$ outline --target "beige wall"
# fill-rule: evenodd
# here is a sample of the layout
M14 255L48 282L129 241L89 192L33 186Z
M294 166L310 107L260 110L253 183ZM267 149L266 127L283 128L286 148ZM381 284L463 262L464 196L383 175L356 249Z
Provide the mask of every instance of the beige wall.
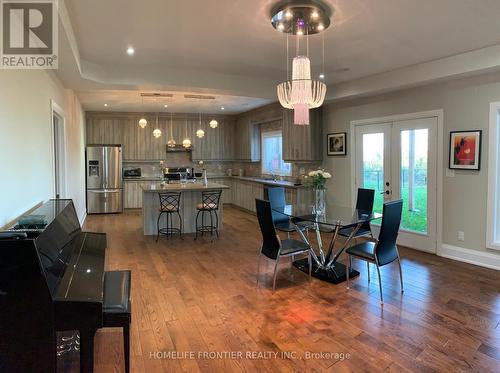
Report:
M67 196L74 199L80 219L84 218L85 210L84 188L83 135L83 115L81 106L72 91L65 90L52 72L40 70L0 70L0 148L1 170L0 197L0 226L4 225L36 204L54 197L52 142L51 99L64 110L66 125L68 175L67 180Z
M443 243L459 247L482 251L486 251L486 222L488 146L489 103L495 101L500 101L500 74L496 73L467 78L420 87L372 97L328 104L324 107L325 134L332 132L348 132L348 145L350 141L350 121L355 120L433 110L444 109L444 138L438 151L444 152L443 171L448 167L449 131L454 130L483 129L483 141L480 171L455 171L455 177L447 177L443 174L443 199L439 202L443 210ZM350 178L352 173L350 159L353 154L353 149L348 148L347 157L327 157L325 152L324 167L334 174L329 186L329 197L340 203L351 200ZM465 242L457 241L457 231L465 231Z

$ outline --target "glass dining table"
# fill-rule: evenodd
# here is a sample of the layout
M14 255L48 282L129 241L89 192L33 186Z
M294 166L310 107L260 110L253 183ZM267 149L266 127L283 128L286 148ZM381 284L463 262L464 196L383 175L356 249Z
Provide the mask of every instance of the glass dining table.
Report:
M347 207L339 206L327 202L325 210L320 213L316 212L314 205L306 204L289 204L282 206L273 206L274 215L279 214L289 217L297 232L303 241L312 247L313 268L312 275L316 278L336 284L340 283L346 280L346 266L338 261L341 254L349 246L351 241L363 224L381 218L383 214L359 210ZM301 271L308 273L309 269L307 259L302 259L294 261L294 265ZM339 236L339 231L345 229L350 234L344 241L340 248L335 249L335 245ZM312 246L308 237L308 234L303 231L315 231L316 237L317 247ZM323 245L322 233L333 234L327 248ZM351 269L350 278L358 276L359 272ZM305 230L304 226L309 229Z

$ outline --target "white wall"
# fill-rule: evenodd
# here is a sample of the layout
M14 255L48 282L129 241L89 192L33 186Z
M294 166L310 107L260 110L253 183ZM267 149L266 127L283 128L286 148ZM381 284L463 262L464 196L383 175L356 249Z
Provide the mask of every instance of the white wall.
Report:
M350 121L355 120L440 109L444 109L444 140L439 146L444 155L443 169L448 168L449 132L455 130L483 129L483 136L480 171L455 171L455 178L443 176L443 200L438 202L443 208L443 240L444 246L455 248L459 247L483 252L475 254L486 256L486 222L488 146L489 102L500 100L500 73L495 73L434 84L424 87L409 89L387 94L353 100L330 103L324 107L325 133L336 132L347 132L350 137ZM351 200L351 178L350 159L354 150L349 148L347 157L325 157L323 167L333 172L333 179L329 184L329 197L340 203ZM465 242L457 241L457 231L465 231ZM500 264L500 252L490 252L494 259Z
M0 70L0 160L1 164L0 201L0 226L4 225L38 203L54 197L51 103L51 99L64 110L66 123L68 178L68 196L74 199L79 217L83 219L85 212L84 187L83 137L83 115L82 110L72 91L65 90L52 72L40 70Z

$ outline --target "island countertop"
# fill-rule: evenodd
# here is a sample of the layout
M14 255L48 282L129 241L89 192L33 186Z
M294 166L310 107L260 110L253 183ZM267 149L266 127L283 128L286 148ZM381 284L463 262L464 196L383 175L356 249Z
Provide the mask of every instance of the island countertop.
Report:
M189 182L185 184L178 183L166 184L162 185L161 183L154 183L143 185L141 187L144 193L156 193L166 191L199 191L221 189L229 189L229 186L213 182L208 182L207 186L204 186L202 182Z

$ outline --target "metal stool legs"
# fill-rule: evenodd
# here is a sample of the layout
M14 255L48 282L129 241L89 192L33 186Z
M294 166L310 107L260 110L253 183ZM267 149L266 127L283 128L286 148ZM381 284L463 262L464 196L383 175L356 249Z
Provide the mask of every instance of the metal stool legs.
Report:
M219 238L219 234L218 230L219 220L217 210L198 210L196 217L196 226L195 241L198 237L198 232L202 237L205 232L209 232L212 237L215 231L216 238ZM208 213L210 218L210 224L205 225L205 213ZM199 219L201 213L201 225L199 225ZM213 224L215 219L215 225Z

